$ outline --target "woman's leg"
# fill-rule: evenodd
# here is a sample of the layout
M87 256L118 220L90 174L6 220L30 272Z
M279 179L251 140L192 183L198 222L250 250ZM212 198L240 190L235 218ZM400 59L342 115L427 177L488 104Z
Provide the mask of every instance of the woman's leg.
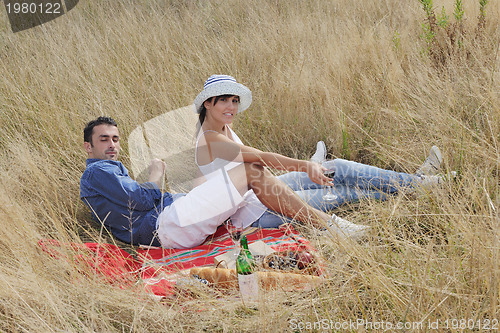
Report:
M275 177L265 168L256 165L244 163L244 168L238 167L232 169L228 171L229 176L233 184L240 193L245 193L248 188L252 189L262 203L270 209L283 215L307 224L312 224L317 227L323 226L331 217L327 214L310 206L304 202L287 186Z

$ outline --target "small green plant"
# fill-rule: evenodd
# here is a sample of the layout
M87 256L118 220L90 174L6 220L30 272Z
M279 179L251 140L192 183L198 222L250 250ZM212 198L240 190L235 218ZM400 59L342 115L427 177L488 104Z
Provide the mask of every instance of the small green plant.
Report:
M431 18L434 15L433 2L432 0L419 0L423 6L424 11L426 12L427 18Z
M478 20L478 28L481 34L484 29L486 21L486 7L488 3L488 0L479 0L480 8L480 12Z
M393 44L394 48L396 51L400 50L401 46L401 37L399 31L395 30L393 37Z
M454 11L453 16L456 21L451 24L443 6L439 17L435 13L432 0L419 0L425 13L426 18L422 25L422 32L420 36L424 41L426 45L425 54L431 58L433 65L440 68L444 67L451 59L468 59L471 50L464 47L465 36L470 36L469 40L472 44L477 40L481 39L484 33L484 29L486 22L486 7L489 0L479 0L480 12L477 29L475 35L466 30L464 25L465 9L464 11L462 0L455 0Z
M462 2L461 0L456 0L455 7L454 16L457 22L461 22L462 20L464 15L464 11L463 7Z
M426 43L427 47L424 53L428 54L432 51L431 48L433 42L435 38L435 34L436 28L435 29L436 21L436 17L434 11L433 4L433 0L419 0L422 5L424 11L426 15L426 21L421 25L422 29L422 33L420 36Z
M349 135L346 127L342 128L342 157L348 160L350 159L349 139Z
M426 43L427 44L427 48L424 53L427 54L428 54L431 49L431 46L433 41L435 37L435 34L428 23L422 23L422 33L420 36Z
M446 29L448 25L448 21L449 17L446 13L444 6L442 8L441 15L438 17L437 22L438 26L442 28Z

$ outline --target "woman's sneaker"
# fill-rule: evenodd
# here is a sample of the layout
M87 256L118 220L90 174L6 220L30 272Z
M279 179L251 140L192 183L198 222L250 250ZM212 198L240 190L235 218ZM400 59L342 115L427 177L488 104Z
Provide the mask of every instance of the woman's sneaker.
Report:
M349 221L339 217L333 214L331 218L328 222L326 227L319 230L319 234L325 235L331 233L335 234L339 236L344 239L348 239L359 240L367 236L369 232L370 228L369 226L355 224Z
M310 159L310 161L320 164L322 164L326 159L327 152L325 143L322 141L318 141L317 144L316 152L314 153Z
M440 151L437 146L432 146L428 156L425 160L423 164L419 167L415 173L416 175L423 176L423 175L432 176L437 175L440 169L442 161L442 156Z

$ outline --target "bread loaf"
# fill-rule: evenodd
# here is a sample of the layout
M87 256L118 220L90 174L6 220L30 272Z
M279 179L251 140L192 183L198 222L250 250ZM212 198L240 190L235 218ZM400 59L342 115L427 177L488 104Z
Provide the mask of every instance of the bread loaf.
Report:
M264 272L258 271L257 274L260 287L265 290L275 289L288 291L301 290L308 290L318 285L324 281L322 277L303 274L289 273L283 273L272 271ZM236 270L232 269L228 269L207 267L195 267L190 270L190 275L197 275L200 279L205 279L216 287L227 289L238 289L238 283Z
M238 281L236 271L233 269L229 269L206 267L193 267L190 271L190 276L197 275L200 279L204 279L215 286L225 289L229 289L238 288Z

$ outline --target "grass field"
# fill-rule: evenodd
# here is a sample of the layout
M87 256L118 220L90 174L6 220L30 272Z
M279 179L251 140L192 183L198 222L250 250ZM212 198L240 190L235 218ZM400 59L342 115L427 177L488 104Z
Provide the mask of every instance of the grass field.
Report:
M69 13L45 25L13 34L4 9L0 13L0 331L11 332L174 332L309 331L307 324L363 321L407 324L406 331L435 331L428 324L440 320L439 331L463 332L463 322L473 328L500 320L500 216L500 3L492 0L486 6L486 23L478 29L479 1L463 1L464 18L458 23L453 16L455 1L434 1L436 15L445 7L449 30L436 26L434 39L425 34L426 15L419 0L383 1L244 0L132 1L82 1ZM439 145L445 157L444 171L457 170L457 179L432 192L416 195L399 195L385 202L365 201L339 209L339 215L374 228L374 239L359 245L327 242L318 245L333 272L326 286L312 292L279 295L268 299L261 311L248 311L232 298L213 299L209 295L163 304L151 300L140 290L122 290L80 273L72 265L50 258L36 246L42 237L81 242L79 226L89 220L89 214L79 199L79 180L86 163L82 147L84 123L100 115L110 115L118 121L123 139L140 123L173 109L191 104L208 76L215 73L232 75L252 89L254 100L249 110L238 117L235 127L245 143L293 157L309 158L318 140L325 140L331 157L341 157L399 171L414 172L433 144ZM122 161L129 166L127 146L123 143ZM98 240L98 230L91 230L89 237Z

